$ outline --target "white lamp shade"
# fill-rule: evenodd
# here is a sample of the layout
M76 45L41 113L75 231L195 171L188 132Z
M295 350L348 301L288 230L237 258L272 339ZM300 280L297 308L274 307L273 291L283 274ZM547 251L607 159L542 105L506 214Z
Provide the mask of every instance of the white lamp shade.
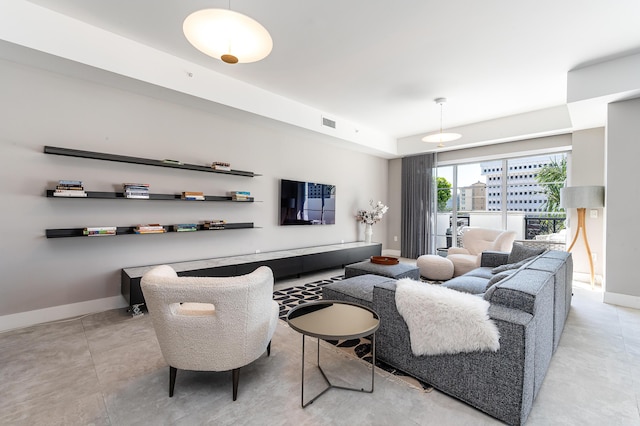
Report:
M199 50L212 57L219 59L224 55L231 55L237 58L239 63L248 63L258 61L268 56L272 49L273 43L270 34L260 23L245 15L227 9L205 9L193 13L186 18L183 24L183 31L188 41Z
M422 138L422 141L427 142L439 143L440 142L448 142L456 140L462 137L457 133L436 133L434 134L428 135Z
M575 187L569 187L561 188L560 195L560 206L566 209L569 208L595 208L604 207L604 186L577 186Z

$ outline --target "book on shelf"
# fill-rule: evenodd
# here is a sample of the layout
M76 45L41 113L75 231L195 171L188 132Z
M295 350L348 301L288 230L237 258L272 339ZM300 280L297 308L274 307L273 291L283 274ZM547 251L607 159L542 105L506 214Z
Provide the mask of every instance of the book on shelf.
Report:
M116 235L117 228L113 226L107 226L105 227L88 227L83 229L83 235L88 236L103 236Z
M208 230L216 230L225 229L225 227L226 221L222 220L212 220L208 221L204 221L203 225L203 229Z
M205 197L203 192L189 191L184 191L186 192L182 192L181 198L184 200L205 200Z
M87 193L85 191L79 190L62 190L56 189L53 193L54 198L55 197L87 197Z
M198 225L196 224L177 224L173 226L174 231L177 232L190 232L197 231L198 229Z
M59 180L58 183L59 185L68 186L76 186L81 187L83 186L83 182L79 180Z
M134 233L138 234L157 233L162 233L166 232L165 228L162 225L158 224L147 224L145 225L139 225L134 228Z
M149 199L149 184L141 183L124 183L123 185L125 198L145 199Z
M213 162L211 165L211 166L214 170L231 171L231 167L230 163L226 162Z
M254 201L254 197L252 197L249 191L229 191L227 195L231 195L232 201Z
M84 190L82 181L76 180L59 180L53 195L59 197L86 197L87 195Z

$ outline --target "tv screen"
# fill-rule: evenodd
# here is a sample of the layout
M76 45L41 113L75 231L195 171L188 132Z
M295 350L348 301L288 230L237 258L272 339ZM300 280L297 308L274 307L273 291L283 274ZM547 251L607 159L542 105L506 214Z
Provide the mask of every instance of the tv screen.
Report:
M320 225L335 224L335 209L336 189L335 185L315 183L282 179L280 187L280 225Z

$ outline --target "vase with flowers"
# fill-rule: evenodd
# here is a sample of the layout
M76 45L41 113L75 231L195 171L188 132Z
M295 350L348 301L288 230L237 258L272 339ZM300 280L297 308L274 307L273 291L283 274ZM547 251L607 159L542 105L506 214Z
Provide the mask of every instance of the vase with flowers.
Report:
M358 210L356 215L356 219L361 223L365 224L365 243L371 243L372 236L373 232L372 225L377 222L381 220L383 216L388 210L388 206L384 205L380 200L375 205L372 199L370 202L371 210Z

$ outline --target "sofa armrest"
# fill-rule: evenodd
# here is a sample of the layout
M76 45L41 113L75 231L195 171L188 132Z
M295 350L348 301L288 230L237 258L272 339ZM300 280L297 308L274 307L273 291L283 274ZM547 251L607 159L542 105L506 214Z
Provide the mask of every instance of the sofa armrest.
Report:
M480 266L483 267L491 267L491 268L506 264L508 263L508 258L509 254L508 252L492 251L487 250L482 252L481 257L481 262Z

